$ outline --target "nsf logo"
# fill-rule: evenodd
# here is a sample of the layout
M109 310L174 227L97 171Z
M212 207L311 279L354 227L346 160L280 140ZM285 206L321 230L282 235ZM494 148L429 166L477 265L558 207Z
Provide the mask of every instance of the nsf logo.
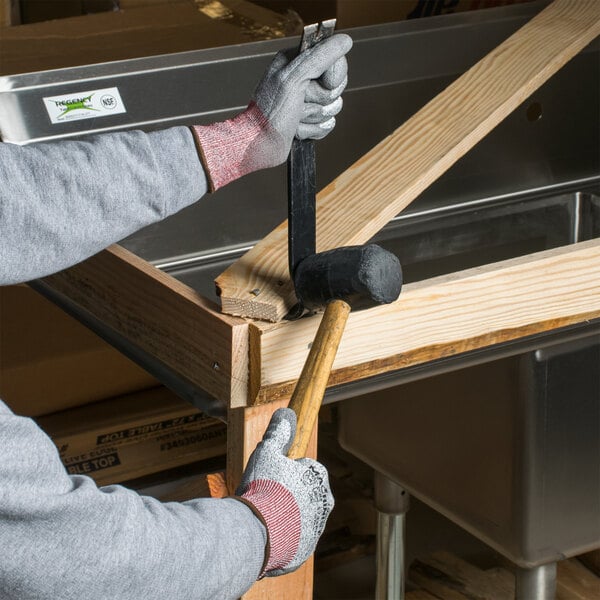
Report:
M117 100L114 96L109 94L106 94L102 96L100 100L102 107L108 110L111 110L117 107Z

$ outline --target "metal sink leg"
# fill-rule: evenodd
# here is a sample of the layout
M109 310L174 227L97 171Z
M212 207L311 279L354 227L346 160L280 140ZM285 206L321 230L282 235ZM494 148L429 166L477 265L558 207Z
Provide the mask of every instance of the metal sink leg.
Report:
M405 568L404 536L405 528L405 514L409 506L409 495L405 489L380 473L375 472L375 506L378 512L378 520L376 562L377 566L376 583L376 600L404 600Z
M551 563L528 569L518 568L516 574L516 589L515 600L554 600L556 592L556 576L557 570L556 563Z

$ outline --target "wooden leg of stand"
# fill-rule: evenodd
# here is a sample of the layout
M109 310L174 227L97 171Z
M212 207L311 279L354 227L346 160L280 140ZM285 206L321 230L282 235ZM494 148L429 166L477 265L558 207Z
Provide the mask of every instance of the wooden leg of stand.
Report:
M235 490L240 479L245 465L251 453L262 438L272 414L276 409L287 405L289 401L285 400L247 408L232 409L229 416L228 435L227 482L229 490ZM311 600L313 595L313 562L312 558L299 569L293 573L275 578L266 578L258 582L243 596L241 600L279 600L283 598L287 600ZM316 447L317 439L316 427L307 453L308 457L316 458Z

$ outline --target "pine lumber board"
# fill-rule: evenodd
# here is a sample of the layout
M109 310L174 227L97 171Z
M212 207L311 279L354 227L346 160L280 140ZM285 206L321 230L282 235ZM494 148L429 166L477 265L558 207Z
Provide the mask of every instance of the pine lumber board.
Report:
M317 251L341 246L365 243L497 125L567 62L600 34L600 6L596 0L556 0L460 77L401 126L350 167L317 195ZM284 222L216 279L224 313L278 322L296 302L287 267L287 222Z
M395 303L351 314L328 381L329 386L348 382L579 323L585 323L600 318L600 238L540 252L407 285ZM268 402L289 396L302 367L320 320L318 316L276 324L257 322L250 324L250 336L253 346L250 358L250 387L255 395L248 400L257 403Z
M241 598L241 600L277 600L281 599L298 600L313 600L313 582L314 558L311 556L300 568L292 573L273 578L265 578L255 583Z
M157 269L142 259L118 245L114 245L74 267L42 279L41 283L67 298L94 317L172 369L173 371L229 406L245 405L247 398L248 366L248 339L247 324L244 320L221 314L217 306L184 284Z
M261 440L268 425L273 412L278 408L287 406L287 399L260 406L230 409L228 419L227 486L230 492L235 491L240 481L243 472L250 455ZM314 560L313 556L297 570L287 575L274 578L265 578L255 583L247 593L242 596L242 600L272 600L276 598L289 598L295 600L312 600L313 594L313 574ZM317 447L317 427L315 426L306 456L316 459Z

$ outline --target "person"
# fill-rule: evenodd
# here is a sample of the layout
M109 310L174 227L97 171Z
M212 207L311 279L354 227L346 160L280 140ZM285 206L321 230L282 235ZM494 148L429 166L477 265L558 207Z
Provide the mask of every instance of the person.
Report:
M299 567L314 550L333 505L326 469L311 459L291 460L285 456L296 426L294 413L287 408L275 412L262 442L252 454L236 496L222 499L197 499L181 503L163 503L118 485L98 488L88 476L67 475L54 444L31 419L16 415L0 400L0 600L150 600L223 599L240 597L257 578L285 574ZM284 163L294 138L322 138L333 129L347 79L346 55L353 43L347 35L337 34L292 59L289 52L278 53L258 85L248 108L229 121L201 126L173 127L147 133L136 131L101 134L81 139L17 146L0 142L0 285L27 281L71 266L150 223L161 220L245 174Z

